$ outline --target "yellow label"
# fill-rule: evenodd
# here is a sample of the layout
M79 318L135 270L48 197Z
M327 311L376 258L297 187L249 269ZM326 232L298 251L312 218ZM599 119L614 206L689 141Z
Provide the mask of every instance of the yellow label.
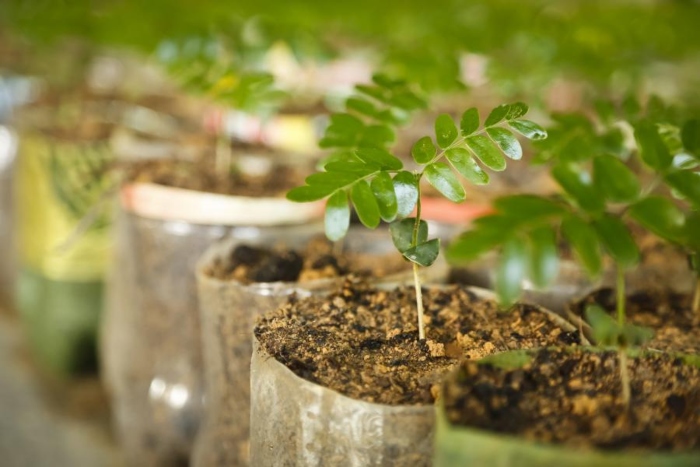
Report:
M17 164L17 219L20 260L23 266L31 268L54 280L75 281L94 281L103 277L109 254L110 243L108 214L101 214L92 226L78 236L74 236L78 223L97 202L107 186L99 167L108 157L101 157L101 151L108 151L106 143L79 143L58 141L37 135L25 135L20 140L20 152ZM91 165L84 164L86 158L91 158Z

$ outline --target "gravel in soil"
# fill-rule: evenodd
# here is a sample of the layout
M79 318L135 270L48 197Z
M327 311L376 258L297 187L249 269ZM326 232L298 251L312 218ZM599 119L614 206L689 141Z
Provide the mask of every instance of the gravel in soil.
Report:
M425 308L426 340L419 341L417 332L415 295L412 287L403 287L392 290L378 290L349 278L340 290L325 298L314 297L291 301L274 312L263 315L255 329L255 334L264 350L301 377L359 400L392 405L430 404L435 400L438 382L443 374L455 366L460 358L478 358L506 350L578 343L578 332L564 331L552 317L530 305L517 305L508 312L500 312L495 301L481 298L468 289L458 287L424 288L423 293Z
M700 369L668 354L652 354L630 359L631 399L629 410L622 402L617 352L612 351L596 352L560 348L538 350L532 361L517 369L502 369L490 364L469 361L462 364L459 371L444 386L444 400L447 417L452 424L517 435L528 440L577 446L592 446L603 449L646 448L658 450L690 450L700 448Z
M291 166L279 165L271 169L258 172L247 172L239 170L233 170L223 176L216 172L213 156L193 161L170 159L153 160L130 164L126 169L125 179L135 183L149 183L178 188L210 193L229 195L257 197L266 196L283 196L289 189L303 184L304 176L303 170ZM265 158L261 156L261 161Z
M647 348L671 352L676 352L696 354L700 352L700 320L698 314L693 312L691 306L692 296L687 294L680 294L666 290L653 289L629 294L626 298L626 312L627 320L631 323L653 329L655 333L654 338L644 346ZM614 290L610 288L601 288L591 293L571 306L572 314L582 317L588 304L597 303L613 315L616 313L616 295Z

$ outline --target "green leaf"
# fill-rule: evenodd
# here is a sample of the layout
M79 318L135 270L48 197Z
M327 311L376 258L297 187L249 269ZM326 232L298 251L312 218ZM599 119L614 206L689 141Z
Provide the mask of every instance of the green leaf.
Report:
M503 104L496 107L490 112L485 121L484 124L485 127L489 127L497 124L506 118L510 109L510 105L506 104Z
M360 134L364 128L362 121L356 117L346 113L331 114L329 126L327 127L323 137L319 142L319 146L323 148L336 147L350 147L355 146Z
M413 217L392 222L390 225L390 231L393 242L398 251L402 253L413 247L413 234L415 226L415 218ZM421 220L419 226L417 234L416 244L426 243L428 234L428 225L426 221Z
M466 198L466 194L460 182L447 164L443 162L437 162L426 166L424 173L426 178L431 185L448 199L454 202L461 202Z
M491 229L487 227L475 226L470 230L466 231L450 242L446 253L448 261L455 264L467 263L477 259L484 254L492 250L515 233L512 229Z
M665 176L666 181L673 189L697 208L700 208L700 173L685 171L679 171L670 173Z
M325 171L347 175L350 174L359 178L369 175L380 170L379 166L374 164L369 164L356 160L340 160L342 161L328 162L324 167Z
M412 111L425 108L427 106L427 102L411 91L405 90L400 91L395 91L388 101L389 104L407 111Z
M610 155L603 155L593 159L593 175L594 183L610 201L619 202L632 202L639 196L641 189L637 176L619 159Z
M369 96L380 102L387 103L389 99L388 95L388 91L379 86L365 85L358 85L354 88L360 93Z
M527 120L516 120L512 121L509 121L508 124L511 128L525 137L531 140L535 141L542 140L547 138L547 134L546 130L539 125L531 121Z
M597 233L600 240L616 263L625 268L628 268L634 265L639 261L640 253L635 241L625 224L618 218L607 214L593 221L593 226Z
M700 253L700 211L687 211L682 233L681 243L687 248L693 250L698 253ZM696 254L695 257L699 257L700 254ZM700 262L698 262L696 266L700 266Z
M419 194L418 183L415 175L407 171L400 171L393 179L393 183L398 205L397 216L401 218L408 216L412 212L416 205Z
M566 209L558 203L550 199L536 195L524 194L500 197L496 199L493 204L496 210L506 216L511 224L514 224L521 221L538 221L542 219L561 215L566 213Z
M436 140L440 148L446 148L452 144L456 140L458 135L457 128L452 118L447 114L440 114L435 121L435 128Z
M589 212L602 212L605 208L605 201L599 192L593 185L587 173L581 169L577 169L568 164L558 164L552 168L551 172L553 177L560 185L575 201L581 208Z
M352 186L350 197L360 220L367 228L376 228L380 222L380 216L379 207L368 182L364 180L361 180Z
M646 121L637 125L635 129L635 136L640 152L640 156L645 163L650 167L659 171L663 171L671 165L672 161L672 157L667 147L659 134L657 126L650 122Z
M324 198L334 192L336 189L332 187L322 186L307 186L302 186L293 188L287 192L286 197L288 200L296 202L307 202L316 201Z
M487 134L493 139L506 156L514 160L520 160L523 154L521 145L515 136L507 129L499 127L493 127L486 130Z
M589 304L586 309L586 321L590 324L595 342L599 345L618 345L621 330L617 322L604 310L598 304Z
M489 181L489 176L478 164L469 151L463 148L451 148L444 153L447 159L457 171L471 183L477 185L486 185Z
M413 145L411 153L413 158L416 163L421 164L426 164L432 160L437 154L437 149L433 143L432 139L428 136L426 136L421 138Z
M505 305L510 305L515 302L520 295L522 288L522 283L528 268L528 263L527 252L525 246L525 242L518 238L512 238L503 245L500 261L497 268L495 289L501 303Z
M479 117L478 108L473 107L466 110L463 114L460 123L461 130L464 137L468 136L478 130L480 121L479 122Z
M390 222L396 218L398 207L394 186L390 175L386 172L381 172L371 180L371 188L378 205L381 218L385 221Z
M684 124L681 133L681 138L684 148L689 151L698 159L700 159L700 119L691 119Z
M377 109L373 103L363 98L357 97L350 97L346 102L346 108L349 110L353 110L361 114L371 117L376 117L378 113Z
M544 288L554 281L559 271L559 263L555 231L550 226L544 226L533 230L529 233L530 245L530 276L534 284L540 288Z
M569 216L564 219L561 226L562 232L586 270L592 276L597 276L600 272L602 268L602 256L599 241L595 230L588 224L580 218L573 216Z
M336 241L344 237L348 230L350 222L350 210L346 191L336 191L328 200L326 204L325 215L325 228L326 236L332 241Z
M528 112L529 108L525 103L520 102L516 102L516 103L509 105L508 113L505 118L507 120L514 120L519 118L523 116Z
M390 145L395 142L396 136L393 130L389 126L377 124L365 127L361 133L360 138L357 144L358 146L381 147L385 147Z
M400 170L403 168L403 164L400 159L397 158L386 150L378 148L360 148L355 151L356 156L364 162L370 164L376 164L383 170Z
M673 202L666 198L659 196L650 196L637 202L631 206L628 211L629 216L650 231L663 238L672 241L678 240L682 235L682 231L685 221L683 213Z
M649 328L635 325L627 322L622 329L622 336L626 345L633 346L640 346L651 340L654 336L654 331Z
M334 191L352 184L364 176L362 173L356 172L317 172L306 177L305 181L308 185L318 187L326 187Z
M439 239L433 239L423 243L422 243L403 252L403 256L410 261L424 267L427 267L433 264L439 255L440 244Z
M487 137L483 135L474 135L467 138L466 142L468 146L481 161L486 166L495 171L503 171L506 167L506 162L498 147Z

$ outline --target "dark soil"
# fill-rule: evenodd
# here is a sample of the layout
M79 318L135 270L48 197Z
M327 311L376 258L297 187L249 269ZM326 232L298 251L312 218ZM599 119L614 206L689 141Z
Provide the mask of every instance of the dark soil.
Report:
M500 313L496 303L478 297L468 289L456 287L424 289L426 341L418 341L414 291L410 286L388 291L378 290L349 279L341 289L325 298L315 297L292 301L262 318L255 329L255 334L264 350L301 377L356 399L392 405L430 404L435 400L438 382L443 374L455 366L460 358L477 358L506 350L578 343L578 333L563 331L554 318L531 306L521 305L506 313Z
M383 277L409 269L408 264L399 253L392 249L384 255L366 254L350 251L342 252L334 244L321 235L311 239L303 249L290 249L281 245L274 248L265 248L245 244L237 246L227 258L214 260L206 274L221 280L236 280L243 283L262 282L306 282L327 278L337 278L352 272L358 275L379 277Z
M640 291L626 296L626 312L627 320L631 323L653 329L655 333L654 338L646 344L648 348L671 352L694 353L700 353L700 321L697 314L692 312L691 306L692 296L690 295L652 289L647 291ZM602 288L593 292L571 306L572 313L577 316L583 316L587 305L595 302L609 311L611 315L616 316L616 298L615 291L610 288Z
M282 196L290 189L303 184L304 176L303 170L291 166L279 165L262 173L255 173L233 170L223 176L216 171L214 157L203 157L196 161L169 159L153 160L130 164L126 169L126 180L136 183L152 183L172 187L204 192L219 194L256 197L267 196L273 197Z
M448 419L454 424L516 435L532 441L559 443L574 446L592 446L603 449L644 448L659 450L687 450L700 448L700 369L668 355L656 354L630 360L630 372L632 387L631 409L627 409L621 401L617 354L613 352L586 352L574 349L543 349L535 354L535 359L521 368L505 370L486 363L464 362L458 373L444 387L444 401Z

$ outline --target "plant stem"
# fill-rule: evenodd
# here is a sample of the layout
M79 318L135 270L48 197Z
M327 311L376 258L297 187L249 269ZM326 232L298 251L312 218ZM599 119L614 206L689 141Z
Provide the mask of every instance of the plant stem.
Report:
M422 296L422 292L419 275L419 264L413 263L414 286L416 295L417 315L418 320L419 340L425 340L425 335L423 319L424 311Z
M419 340L425 340L425 333L423 320L424 310L422 295L422 291L419 273L419 266L417 263L413 263L413 273L417 312L419 336ZM416 205L416 213L412 236L412 245L413 247L417 246L421 220L421 203L420 180L422 174L417 174L417 181L418 193Z
M623 346L618 349L619 367L620 375L622 387L622 400L626 407L629 407L631 396L630 380L626 350Z
M692 305L692 311L697 315L700 311L700 276L698 276L696 280L696 282L693 300Z
M617 299L617 315L618 323L620 327L624 326L626 320L625 303L625 276L624 269L620 266L618 266L617 271L617 281L616 285Z

